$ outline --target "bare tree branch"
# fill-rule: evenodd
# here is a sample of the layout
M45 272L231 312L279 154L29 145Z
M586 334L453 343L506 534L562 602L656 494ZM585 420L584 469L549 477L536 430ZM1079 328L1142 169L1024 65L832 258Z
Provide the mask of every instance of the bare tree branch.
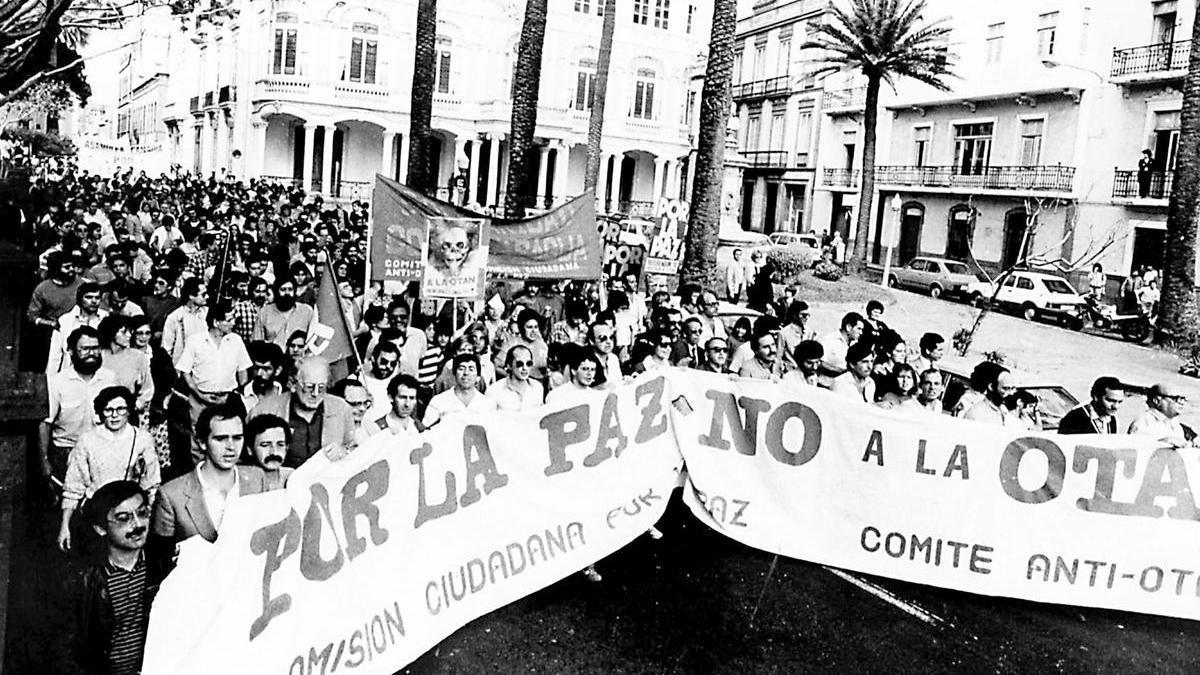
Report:
M5 95L0 98L0 106L6 105L43 80L76 67L88 59L94 58L132 46L136 42L132 41L91 55L78 57L66 65L53 69L36 73Z

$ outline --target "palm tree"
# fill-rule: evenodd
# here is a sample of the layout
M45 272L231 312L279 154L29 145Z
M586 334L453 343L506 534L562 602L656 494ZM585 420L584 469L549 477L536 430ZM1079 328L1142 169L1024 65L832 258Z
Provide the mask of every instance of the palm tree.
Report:
M817 74L839 70L860 71L867 80L863 127L864 133L861 190L854 246L855 268L860 273L866 266L875 177L876 127L881 82L886 82L894 88L897 77L911 78L945 92L950 89L943 79L951 75L953 56L944 44L952 28L943 20L926 22L923 16L926 10L926 0L849 0L849 10L831 6L832 21L816 25L813 39L805 42L801 47L819 49L826 52Z
M513 97L510 140L510 153L508 175L508 188L505 198L505 215L510 218L524 217L525 209L522 192L530 182L534 147L533 140L537 122L541 69L547 11L547 0L527 0L526 9L518 48Z
M435 60L437 0L419 0L416 22L414 65L412 84L407 185L423 193L433 193L436 179L432 172L430 146L433 91L435 82Z
M1172 191L1170 196L1159 316L1156 331L1158 341L1192 342L1197 336L1197 322L1200 318L1195 293L1195 277L1197 228L1196 215L1200 200L1200 80L1200 39L1192 40L1188 73L1184 83L1181 117L1181 135ZM1194 20L1194 31L1200 29L1200 12Z
M732 103L731 87L734 56L733 49L735 33L737 0L715 0L705 77L701 94L699 132L695 171L681 279L682 283L694 283L713 290L717 279L716 256L724 166L724 156L726 129Z
M585 176L585 191L595 192L601 168L601 147L608 81L612 51L612 45L615 28L616 0L604 0L604 13L596 76L594 81L589 122L587 161Z

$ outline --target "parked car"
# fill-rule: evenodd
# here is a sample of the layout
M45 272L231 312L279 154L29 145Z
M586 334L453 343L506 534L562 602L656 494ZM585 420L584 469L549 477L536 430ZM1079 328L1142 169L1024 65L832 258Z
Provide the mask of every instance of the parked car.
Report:
M1082 329L1083 321L1080 317L1080 309L1085 303L1085 299L1063 278L1055 274L1033 271L1015 271L1005 278L997 294L993 282L975 282L967 291L973 303L980 305L995 294L996 304L1001 308L1019 312L1027 321L1039 318L1058 321L1073 329Z
M784 248L802 247L815 250L819 248L819 243L816 235L809 233L781 232L775 232L767 236L771 245Z
M1080 400L1062 385L1047 378L1035 374L1009 369L1017 390L1027 391L1037 397L1039 415L1042 431L1057 431L1060 420L1066 413L1080 404ZM947 356L938 362L938 366L945 375L942 403L944 411L949 412L969 389L969 377L977 362L959 356Z
M752 253L757 250L761 250L765 256L771 247L771 243L767 236L761 233L742 231L723 231L719 233L716 261L719 270L723 271L732 260L732 250L737 249L742 249L741 264L748 262Z
M969 286L983 280L975 275L965 263L944 258L928 257L917 257L904 266L892 270L888 280L889 287L898 288L905 288L929 293L932 297L936 298L943 295L967 298Z

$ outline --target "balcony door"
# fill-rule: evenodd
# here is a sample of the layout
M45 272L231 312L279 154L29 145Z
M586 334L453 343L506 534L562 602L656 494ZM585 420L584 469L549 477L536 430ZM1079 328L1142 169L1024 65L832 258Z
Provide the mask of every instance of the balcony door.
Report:
M990 151L992 143L993 123L955 124L955 172L961 175L982 175L990 162Z
M1174 171L1178 152L1180 133L1180 111L1156 112L1155 123L1153 157L1155 171Z

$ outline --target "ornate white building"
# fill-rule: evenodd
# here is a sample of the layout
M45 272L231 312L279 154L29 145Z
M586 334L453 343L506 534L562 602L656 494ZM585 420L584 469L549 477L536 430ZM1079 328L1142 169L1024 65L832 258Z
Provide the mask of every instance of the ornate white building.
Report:
M168 99L162 111L171 161L204 173L227 171L243 177L263 176L292 181L332 197L368 197L376 172L404 181L410 144L408 139L416 0L244 0L231 3L237 14L222 23L222 15L200 12L177 23L169 59ZM619 0L602 148L604 157L598 203L601 211L644 212L657 195L686 191L696 95L689 96L689 81L708 41L711 3L700 0ZM433 119L437 183L445 191L460 170L467 174L466 202L485 207L501 203L506 190L512 79L524 7L519 0L461 0L439 3ZM602 22L603 0L557 0L549 3L536 138L540 156L536 189L523 191L532 206L546 207L582 192L589 110Z

